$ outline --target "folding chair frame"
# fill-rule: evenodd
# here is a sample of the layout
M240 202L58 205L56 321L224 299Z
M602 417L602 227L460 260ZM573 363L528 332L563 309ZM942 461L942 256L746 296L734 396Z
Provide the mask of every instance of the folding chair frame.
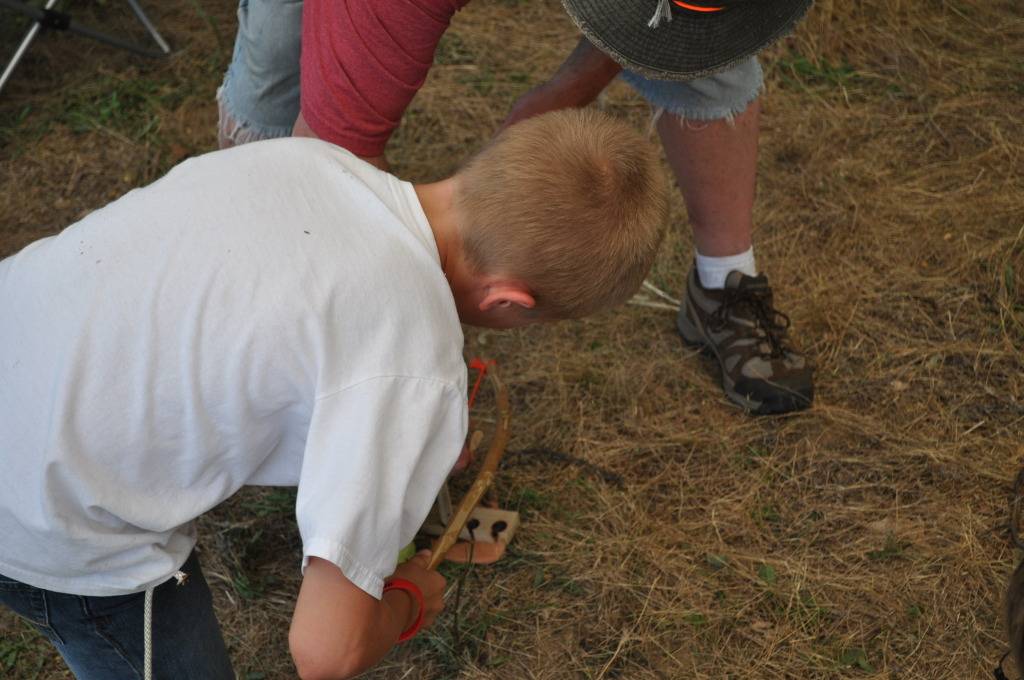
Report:
M144 56L156 58L169 55L172 50L136 0L126 0L134 13L158 46L159 50L144 47L118 37L110 35L81 24L73 20L70 14L54 10L58 0L47 0L45 7L40 8L18 0L0 0L0 6L27 16L34 20L32 25L0 76L0 89L1 91L30 46L42 30L70 31L112 46Z

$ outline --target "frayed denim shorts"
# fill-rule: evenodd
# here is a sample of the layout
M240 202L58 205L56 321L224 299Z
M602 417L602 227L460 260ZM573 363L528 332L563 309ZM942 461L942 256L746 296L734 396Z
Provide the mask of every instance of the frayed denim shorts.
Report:
M239 144L257 140L289 136L300 111L300 57L302 14L302 0L241 0L237 11L238 27L232 58L217 96L219 111L219 136L222 146L226 140Z
M668 112L688 120L710 121L724 119L730 120L744 111L759 95L764 85L762 69L756 57L753 56L719 73L690 81L653 80L629 71L624 71L621 77L658 112Z
M302 0L241 0L238 10L238 30L232 59L217 95L220 113L219 133L222 141L229 140L237 144L260 139L289 136L299 112L299 67L302 9ZM652 80L631 72L624 72L621 77L659 112L666 111L691 120L708 120L729 119L743 112L760 93L763 86L763 74L756 57L751 57L720 73L692 81L674 81Z

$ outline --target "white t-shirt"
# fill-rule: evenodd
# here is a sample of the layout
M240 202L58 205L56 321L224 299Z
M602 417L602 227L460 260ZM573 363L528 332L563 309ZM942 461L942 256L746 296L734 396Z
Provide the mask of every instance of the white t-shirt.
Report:
M246 485L298 485L296 514L305 554L332 561L361 589L378 598L402 546L412 539L461 449L467 425L466 378L460 322L431 231L412 187L324 141L289 139L250 144L188 160L148 187L135 190L51 238L42 239L0 263L0 574L46 589L84 595L112 595L136 592L166 580L185 561L195 542L194 519Z

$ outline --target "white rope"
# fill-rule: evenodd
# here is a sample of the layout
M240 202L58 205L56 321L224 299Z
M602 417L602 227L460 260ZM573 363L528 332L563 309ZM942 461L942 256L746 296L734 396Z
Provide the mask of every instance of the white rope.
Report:
M145 589L145 603L142 607L142 673L146 680L153 680L153 596L154 586ZM183 586L188 579L187 573L179 569L173 573L174 580L178 582L178 586Z
M145 591L144 612L144 676L145 680L152 680L152 643L151 639L152 607L152 603L154 588L150 587Z
M653 110L650 122L646 133L647 137L651 137L656 132L657 126L659 120L665 112L665 107L652 107Z
M681 304L680 300L673 297L649 282L645 280L642 285L644 289L661 300L653 300L641 292L636 293L627 303L631 305L676 312L678 311Z
M662 20L669 22L672 22L672 17L670 0L660 0L654 14L648 22L647 24L649 28L655 29L659 26Z
M646 280L642 283L643 287L669 303L677 307L681 305L681 301L671 296L662 290L653 285L653 284Z
M150 586L145 592L144 605L144 680L152 680L152 608L154 587ZM179 570L172 574L178 586L184 585L188 579L188 574L183 571Z
M674 306L659 302L649 300L645 298L637 296L626 302L629 305L644 307L663 310L673 312L673 313L678 312L678 306Z

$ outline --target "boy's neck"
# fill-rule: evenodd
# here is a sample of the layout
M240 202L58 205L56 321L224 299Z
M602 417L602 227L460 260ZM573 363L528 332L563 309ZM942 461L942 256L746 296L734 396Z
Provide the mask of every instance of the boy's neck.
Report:
M452 269L458 266L460 242L454 202L455 196L455 179L452 177L438 182L414 185L414 189L428 222L437 246L442 268L447 275L452 275Z
M452 293L458 314L462 323L491 328L509 328L531 323L539 317L524 315L523 309L532 309L536 303L527 285L523 281L505 276L479 273L468 263L463 247L461 219L455 200L458 189L457 176L439 182L413 186L436 242L442 269Z

